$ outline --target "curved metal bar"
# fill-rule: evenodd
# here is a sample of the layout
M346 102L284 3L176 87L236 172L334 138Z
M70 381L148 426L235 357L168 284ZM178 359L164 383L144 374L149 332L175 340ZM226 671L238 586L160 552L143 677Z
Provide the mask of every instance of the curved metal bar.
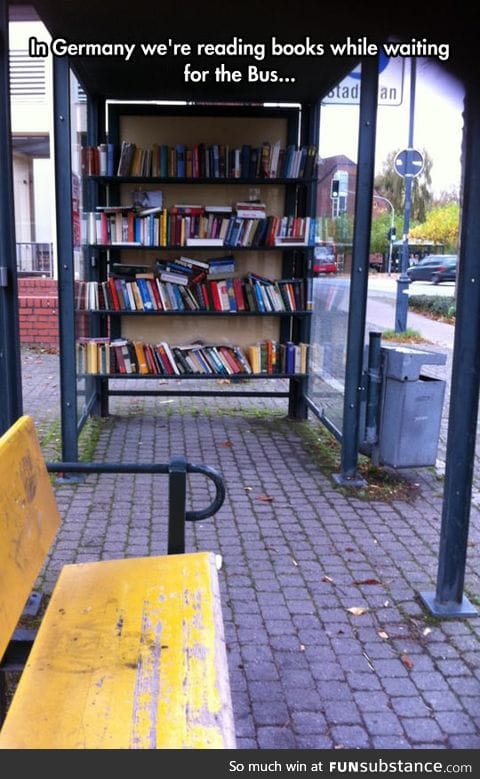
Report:
M61 474L72 473L134 473L169 474L169 497L168 554L184 553L185 549L185 521L197 521L209 518L219 510L225 501L225 488L222 477L217 471L208 466L190 464L182 457L171 459L169 464L149 463L133 463L59 462L47 463L47 471ZM215 484L215 496L212 502L204 509L186 511L186 473L196 473L204 475Z
M187 463L187 473L199 473L204 475L214 483L216 491L214 499L210 505L203 509L187 511L185 517L187 521L197 521L208 518L217 512L223 505L225 498L225 486L221 475L214 469L208 466L198 465Z

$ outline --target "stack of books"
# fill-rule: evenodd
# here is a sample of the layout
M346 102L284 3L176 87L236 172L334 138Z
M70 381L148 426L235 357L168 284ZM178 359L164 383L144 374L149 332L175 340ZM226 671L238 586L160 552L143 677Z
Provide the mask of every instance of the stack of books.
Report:
M107 338L79 338L76 347L78 374L122 375L158 375L174 377L193 375L200 377L250 375L255 374L272 376L306 374L308 364L308 345L304 343L296 344L290 341L283 344L273 340L261 341L244 349L238 346L222 344L202 344L198 343L176 346L163 342L153 344L121 338L111 340Z
M76 281L76 310L82 311L139 312L180 312L207 311L223 313L237 313L248 312L264 314L305 312L311 308L307 279L286 279L272 280L251 272L244 278L230 276L218 278L215 273L211 273L211 263L181 257L172 261L156 260L155 272L146 267L114 264L111 276L104 282Z

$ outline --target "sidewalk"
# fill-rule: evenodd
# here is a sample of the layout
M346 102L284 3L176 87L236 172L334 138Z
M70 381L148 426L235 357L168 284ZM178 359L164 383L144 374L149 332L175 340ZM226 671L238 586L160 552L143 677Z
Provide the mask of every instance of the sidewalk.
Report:
M435 589L443 485L430 468L409 472L408 477L421 484L419 497L412 503L366 501L341 495L320 472L304 444L299 425L286 421L284 400L151 398L131 397L112 400L112 416L102 423L95 459L113 461L165 461L178 453L222 471L227 489L226 503L216 517L187 527L187 550L210 549L224 556L220 575L238 748L405 748L463 749L480 747L480 619L439 621L426 616L415 599L416 591ZM64 522L41 582L48 592L64 563L134 555L166 553L166 483L160 476L91 476L82 484L56 487ZM24 352L24 413L31 413L52 446L58 409L58 359L53 355ZM466 590L471 600L479 604L479 507L473 502ZM195 508L207 502L209 491L200 477L195 477Z

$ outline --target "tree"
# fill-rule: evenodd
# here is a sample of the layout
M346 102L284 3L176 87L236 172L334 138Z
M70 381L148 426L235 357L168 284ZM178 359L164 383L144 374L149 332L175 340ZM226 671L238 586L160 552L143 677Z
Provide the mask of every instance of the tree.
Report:
M404 208L405 186L405 179L396 172L394 165L395 158L399 150L390 152L383 164L382 173L375 178L375 190L381 195L388 198L392 203L396 213L403 214ZM421 222L425 220L428 209L432 202L431 188L431 177L432 159L424 148L422 154L424 162L422 173L412 179L412 201L410 218L412 222Z
M438 195L435 196L431 206L435 208L442 206L445 206L453 203L458 205L460 201L459 192L457 188L453 188L448 191L444 190Z
M453 252L457 250L459 229L459 204L454 202L449 203L449 204L432 209L428 214L424 222L415 226L410 232L408 237L412 238L435 241L443 244L448 252Z
M372 221L370 245L370 252L376 253L387 254L389 246L389 240L388 236L391 225L391 216L390 212L383 212L373 217ZM395 227L397 236L400 237L402 232L402 221L399 215L395 215Z

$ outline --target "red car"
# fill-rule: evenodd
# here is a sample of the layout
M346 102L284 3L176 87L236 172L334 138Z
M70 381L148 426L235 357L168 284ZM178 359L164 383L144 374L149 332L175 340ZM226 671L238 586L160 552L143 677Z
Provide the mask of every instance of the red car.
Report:
M316 275L333 273L334 275L337 271L337 261L335 247L334 243L327 243L317 244L314 249L313 272Z

